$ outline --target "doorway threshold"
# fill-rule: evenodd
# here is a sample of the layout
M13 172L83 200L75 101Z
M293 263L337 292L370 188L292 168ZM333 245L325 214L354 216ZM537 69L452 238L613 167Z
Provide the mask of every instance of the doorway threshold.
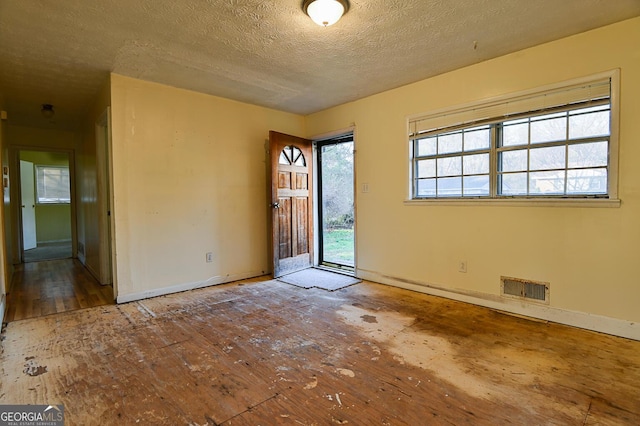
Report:
M348 276L355 277L355 268L353 267L341 265L325 264L321 264L319 265L315 265L314 268L344 275Z

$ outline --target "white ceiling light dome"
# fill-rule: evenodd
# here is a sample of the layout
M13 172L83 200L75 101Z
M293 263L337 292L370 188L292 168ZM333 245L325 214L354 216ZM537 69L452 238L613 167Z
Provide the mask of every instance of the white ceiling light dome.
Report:
M306 14L317 24L326 27L334 24L348 11L349 5L347 0L306 0L304 3L303 8Z

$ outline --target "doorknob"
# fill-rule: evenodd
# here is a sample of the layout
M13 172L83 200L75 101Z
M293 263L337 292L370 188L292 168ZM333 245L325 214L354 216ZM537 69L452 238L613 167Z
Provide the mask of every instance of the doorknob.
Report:
M280 208L280 206L279 202L274 202L276 203L272 203L271 206L272 207L276 209Z

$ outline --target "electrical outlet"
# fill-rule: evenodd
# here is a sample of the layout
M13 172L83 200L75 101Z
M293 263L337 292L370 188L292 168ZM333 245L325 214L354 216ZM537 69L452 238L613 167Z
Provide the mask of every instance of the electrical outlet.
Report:
M367 183L363 183L362 186L362 192L364 193L368 193L369 191L369 184Z
M463 260L459 261L459 269L458 267L459 272L464 273L468 272L467 271L467 262L466 260Z
M207 252L206 255L206 262L209 263L213 262L213 253L211 252Z

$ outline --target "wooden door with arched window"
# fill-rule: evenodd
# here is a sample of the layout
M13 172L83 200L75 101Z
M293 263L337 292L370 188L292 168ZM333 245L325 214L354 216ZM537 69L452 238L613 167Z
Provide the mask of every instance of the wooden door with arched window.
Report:
M274 278L313 266L313 244L312 167L312 141L272 131L270 132L271 174L272 240L273 242Z

